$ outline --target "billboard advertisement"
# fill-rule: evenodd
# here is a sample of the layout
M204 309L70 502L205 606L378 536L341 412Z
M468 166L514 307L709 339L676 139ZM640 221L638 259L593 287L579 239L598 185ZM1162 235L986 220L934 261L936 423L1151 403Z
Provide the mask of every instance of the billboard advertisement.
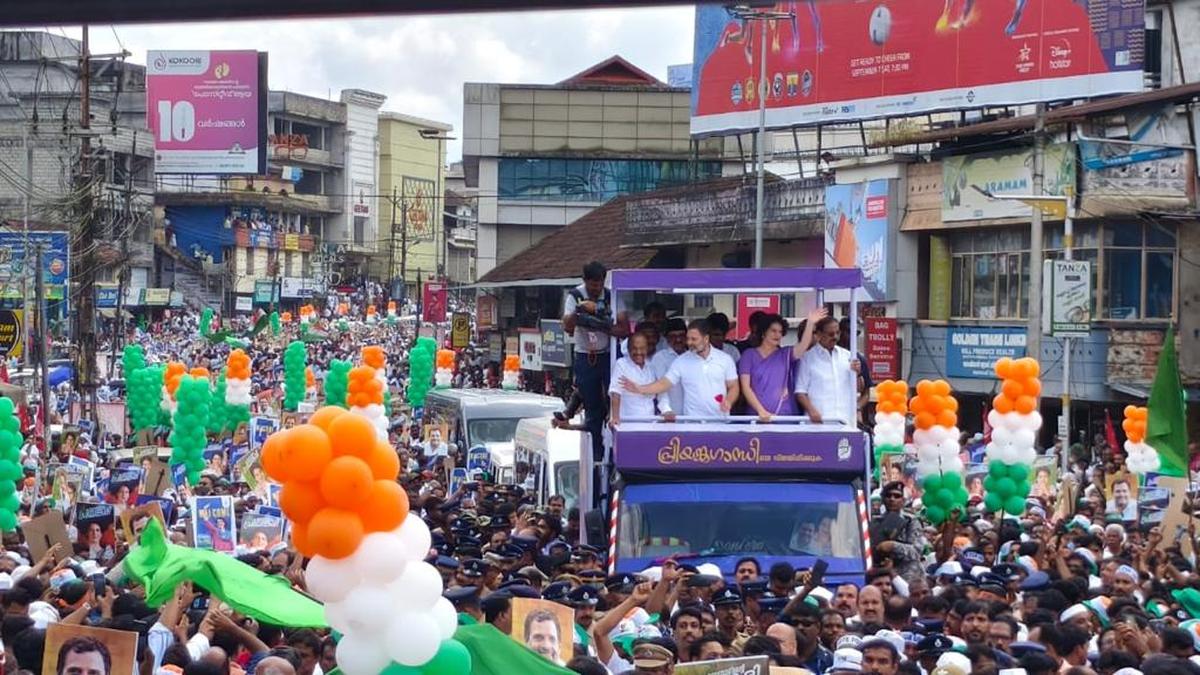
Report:
M1023 149L1019 151L950 156L943 159L943 186L942 221L947 222L1000 218L1031 218L1033 206L1014 199L990 199L979 191L976 187L996 195L1033 195L1033 158L1031 149ZM1063 195L1075 185L1075 155L1073 146L1065 144L1047 146L1044 155L1044 195Z
M0 232L0 281L7 282L2 293L6 297L22 298L18 281L26 276L35 263L38 247L42 253L42 264L41 273L45 284L46 298L52 300L60 300L66 297L65 291L70 272L69 237L67 232Z
M995 379L994 365L997 360L1004 357L1020 358L1026 355L1026 329L1010 327L978 327L956 326L948 329L946 333L946 375L950 377L982 379Z
M155 138L155 174L265 174L267 145L266 130L266 56L251 50L223 51L167 51L153 50L148 52L146 76L147 120Z
M899 362L898 323L896 318L876 317L868 317L863 319L865 326L866 358L871 379L876 382L887 379L898 379L900 371Z
M774 128L927 113L933 111L1091 97L1143 89L1144 0L1014 0L1010 2L963 0L894 2L851 0L796 0L774 4L773 11L790 13L790 17L766 20L745 20L720 4L696 6L691 133L716 134L757 128L761 37L767 38L767 125Z
M893 201L890 194L892 181L885 179L857 183L826 186L825 206L826 212L824 267L841 269L861 268L863 276L863 287L870 301L879 302L888 300L890 290L888 280L890 272L889 215Z

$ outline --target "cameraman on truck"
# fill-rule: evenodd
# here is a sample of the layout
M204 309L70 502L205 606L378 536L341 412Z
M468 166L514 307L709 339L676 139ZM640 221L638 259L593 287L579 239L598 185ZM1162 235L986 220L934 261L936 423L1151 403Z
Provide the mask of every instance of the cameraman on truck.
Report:
M614 321L613 305L610 291L604 287L608 269L601 263L593 260L583 267L583 283L571 290L565 301L563 322L565 331L574 338L575 354L573 366L575 385L583 402L585 413L585 425L591 435L594 456L597 462L603 458L602 432L607 410L607 394L610 377L610 337L623 338L628 336L630 330L623 316Z

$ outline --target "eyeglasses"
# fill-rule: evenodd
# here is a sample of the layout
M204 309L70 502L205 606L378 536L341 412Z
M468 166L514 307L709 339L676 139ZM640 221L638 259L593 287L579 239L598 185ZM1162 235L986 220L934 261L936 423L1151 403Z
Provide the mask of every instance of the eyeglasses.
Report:
M902 499L903 497L902 493L896 493L892 492L894 493L889 493L883 496L886 499Z

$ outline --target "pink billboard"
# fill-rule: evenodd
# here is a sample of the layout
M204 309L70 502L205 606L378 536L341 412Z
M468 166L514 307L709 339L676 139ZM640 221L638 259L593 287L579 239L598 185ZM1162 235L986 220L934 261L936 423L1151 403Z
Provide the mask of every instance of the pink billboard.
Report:
M260 68L260 55L255 50L232 51L149 51L147 62L147 119L155 139L155 174L263 174L266 169L265 67Z

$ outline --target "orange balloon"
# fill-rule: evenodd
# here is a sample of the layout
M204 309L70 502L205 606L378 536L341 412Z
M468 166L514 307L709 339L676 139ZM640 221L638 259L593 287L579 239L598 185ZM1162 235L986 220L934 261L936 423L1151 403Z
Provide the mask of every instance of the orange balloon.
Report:
M921 397L927 397L935 394L933 382L928 380L920 380L917 385L917 394Z
M309 558L313 557L315 554L308 542L307 531L306 527L297 522L291 522L289 528L291 535L292 546L303 556Z
M1139 420L1148 420L1148 407L1142 407L1138 407L1136 415Z
M287 436L291 430L284 430L269 435L263 444L260 454L261 463L268 476L280 483L284 483L290 478L288 468L283 459L282 452L283 448L287 443Z
M1124 409L1123 413L1125 418L1132 418L1136 413L1137 407L1133 405L1127 405Z
M345 455L333 459L321 474L319 482L321 494L330 505L340 508L352 509L365 500L374 478L371 468L364 460L355 456Z
M877 403L876 409L878 413L889 413L893 412L893 406L887 401L882 400Z
M943 409L937 416L937 423L942 426L947 427L954 427L957 421L957 417L955 413L947 409Z
M401 486L393 480L375 480L367 499L359 505L357 511L366 532L385 532L393 530L404 521L409 511L409 504L407 495Z
M949 396L951 392L951 388L948 382L944 380L938 380L934 382L934 392L940 396Z
M936 417L933 413L927 412L922 412L917 414L915 420L915 427L922 429L928 429L936 424Z
M945 409L952 412L957 412L959 408L958 400L951 396L947 396L946 399L946 404Z
M395 480L398 476L401 468L399 458L392 446L382 439L378 439L374 448L367 456L365 460L369 467L374 478L379 479Z
M305 481L317 480L331 460L333 453L329 435L321 428L311 424L301 424L291 429L282 453L282 457L287 466L292 478Z
M1015 400L1015 404L1014 407L1017 413L1026 414L1032 413L1037 407L1037 400L1030 396L1022 396Z
M354 553L361 543L364 535L363 523L357 513L330 507L326 507L317 512L308 523L307 542L316 554L331 559L342 559Z
M1122 421L1122 428L1127 434L1133 429L1136 422L1132 417L1128 417Z
M926 406L925 399L918 396L913 398L909 403L909 410L915 414L916 414L926 411Z
M936 394L929 396L926 400L926 410L936 415L940 413L945 407L945 397L941 395Z
M993 407L999 414L1006 414L1013 411L1013 400L1001 395L996 395L993 400Z
M346 414L338 417L331 422L329 435L333 441L333 456L353 455L360 457L365 457L370 453L378 439L375 428L367 418L356 414Z
M1035 397L1039 397L1042 390L1042 385L1039 379L1035 377L1032 377L1025 380L1022 388L1024 395Z
M1015 399L1024 394L1024 388L1019 380L1008 379L1003 381L1001 389L1004 396L1011 399Z
M330 425L334 419L348 413L348 411L338 406L324 406L313 413L308 420L308 424L314 425L328 432Z
M305 524L309 522L316 513L325 507L324 500L319 489L315 483L292 480L284 484L279 494L279 503L280 507L289 519L297 523Z
M1002 357L995 363L994 370L998 378L1007 379L1011 377L1013 361L1010 357Z

